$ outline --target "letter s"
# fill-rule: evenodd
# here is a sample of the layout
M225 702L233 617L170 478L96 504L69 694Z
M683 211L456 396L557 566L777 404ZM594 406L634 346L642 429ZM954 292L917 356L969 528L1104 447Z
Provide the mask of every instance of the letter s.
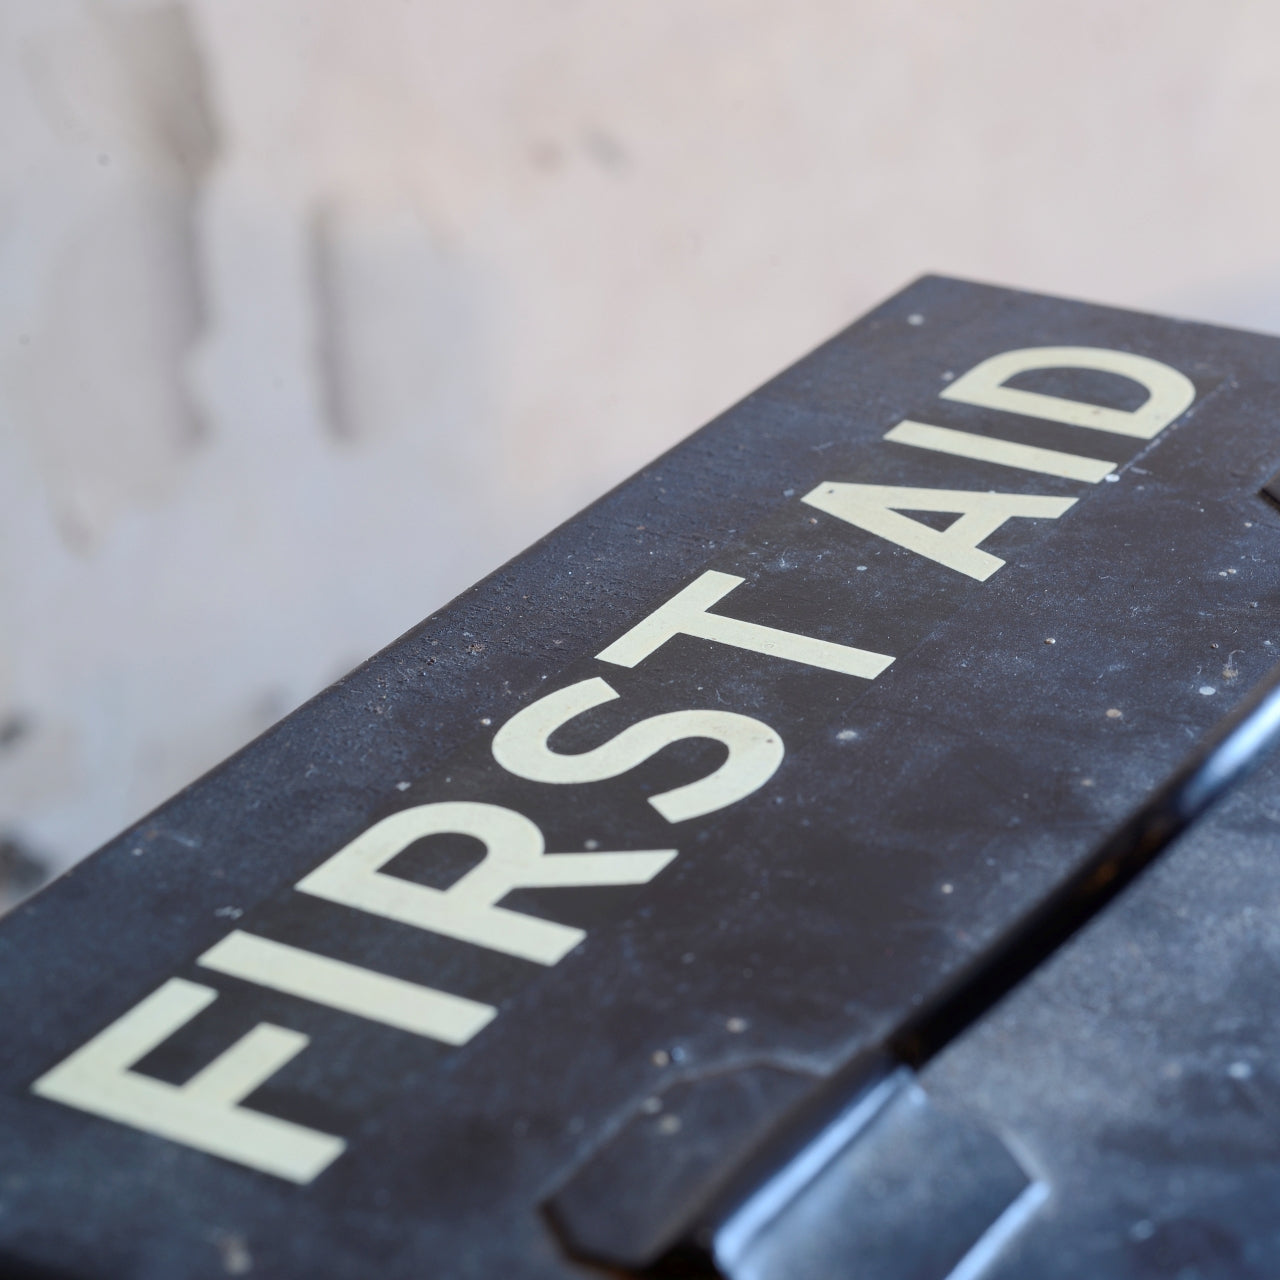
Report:
M710 738L726 745L730 755L716 771L696 781L650 798L650 802L666 820L673 823L706 815L746 797L767 782L781 764L785 752L783 741L770 727L753 718L736 713L713 710L685 710L656 715L633 724L608 741L588 751L565 755L549 749L547 739L570 719L620 696L604 679L590 678L545 696L512 717L496 734L492 746L494 758L505 770L528 780L556 784L592 782L616 777L638 766L668 745L689 738Z

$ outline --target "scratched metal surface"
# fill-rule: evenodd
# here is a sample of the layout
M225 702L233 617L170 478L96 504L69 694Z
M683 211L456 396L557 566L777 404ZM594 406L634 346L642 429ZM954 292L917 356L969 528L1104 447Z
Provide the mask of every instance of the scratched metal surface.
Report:
M886 1038L912 1008L1040 896L1167 772L1269 660L1280 516L1256 495L1280 462L1273 339L931 278L892 299L346 678L0 923L0 1017L9 1030L0 1066L0 1256L16 1275L218 1277L246 1264L270 1276L569 1276L583 1271L567 1258L537 1207L651 1096L671 1083L760 1062L818 1074ZM550 969L300 895L292 885L378 819L407 806L450 798L509 805L539 824L552 851L679 848L678 858L647 886L517 892L505 905L586 928L586 942ZM349 1149L310 1186L298 1186L30 1095L31 1082L174 975L217 989L219 1000L140 1065L160 1078L181 1082L263 1019L310 1035L309 1047L248 1100L251 1106L346 1138ZM756 794L703 820L667 825L644 799L715 768L723 750L687 741L612 781L554 788L505 775L489 753L495 729L541 694L588 676L605 676L622 697L566 728L556 747L582 751L644 716L695 706L757 715L785 739L785 763ZM946 380L1000 351L1036 345L1108 347L1150 354L1196 381L1197 406L1150 444L939 401ZM498 1006L494 1023L459 1049L215 974L193 962L233 926ZM1008 562L981 584L807 507L799 499L824 480L1064 495L1081 500L1059 520L1012 520L982 545ZM708 567L746 578L718 611L896 657L874 683L680 637L630 671L591 657ZM904 416L1122 462L1117 483L1080 484L884 443L882 435ZM406 852L393 870L442 887L468 865L468 846L445 840ZM1132 386L1087 377L1042 387L1131 407ZM698 1134L658 1131L677 1167Z
M1274 761L1218 812L1182 839L1133 889L922 1074L931 1095L1005 1136L1048 1193L983 1275L995 1280L1023 1277L1177 1277L1181 1280L1265 1280L1280 1273L1280 1226L1274 1209L1280 1192L1280 1033L1274 1005L1280 970L1280 863L1277 859L1280 769Z

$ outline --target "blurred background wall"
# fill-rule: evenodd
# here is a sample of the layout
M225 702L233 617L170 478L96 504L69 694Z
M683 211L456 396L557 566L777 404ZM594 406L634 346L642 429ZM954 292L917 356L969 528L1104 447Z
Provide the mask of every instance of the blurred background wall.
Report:
M558 0L0 0L0 898L15 896L86 852L573 511L915 275L930 270L1254 327L1280 328L1279 6L1264 0L647 0L635 4Z

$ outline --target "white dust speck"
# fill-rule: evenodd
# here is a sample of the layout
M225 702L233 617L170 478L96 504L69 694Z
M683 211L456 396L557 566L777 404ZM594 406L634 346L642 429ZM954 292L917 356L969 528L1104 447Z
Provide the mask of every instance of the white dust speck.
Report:
M941 892L945 895L949 895L953 893L954 889L954 885L948 882L941 885Z
M836 741L844 743L851 742L857 740L858 736L857 731L850 729L842 729L836 735Z
M1212 696L1216 694L1216 690L1213 686L1203 685L1199 687L1198 692L1204 696Z
M745 1018L735 1016L729 1018L726 1022L726 1029L731 1033L736 1034L740 1034L748 1028L749 1024Z
M223 1267L226 1274L236 1276L244 1275L252 1271L253 1261L246 1240L242 1235L227 1232L219 1234L216 1238L216 1244L220 1254Z
M657 1114L662 1110L663 1104L661 1099L656 1096L650 1096L644 1100L641 1106L641 1110L646 1114Z
M667 1114L660 1119L657 1126L660 1133L667 1135L672 1135L679 1132L682 1126L680 1118L676 1115L672 1114Z
M654 1065L660 1067L665 1067L669 1065L671 1061L670 1054L665 1050L660 1049L653 1052L651 1059Z
M1234 1061L1227 1067L1227 1073L1232 1079L1239 1080L1249 1079L1253 1073L1253 1068L1248 1062L1242 1061Z
M1119 481L1120 477L1115 474L1107 474L1104 478L1107 483L1115 483Z
M919 326L924 324L924 316L918 313L912 313L907 318L907 323L912 326Z
M410 788L411 784L409 781L402 781L395 783L397 790L402 792L406 791Z

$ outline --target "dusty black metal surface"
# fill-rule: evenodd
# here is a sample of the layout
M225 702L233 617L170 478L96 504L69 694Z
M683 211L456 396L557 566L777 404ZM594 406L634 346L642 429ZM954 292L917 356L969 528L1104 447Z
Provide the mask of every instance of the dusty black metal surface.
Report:
M732 1280L826 1274L971 1277L1012 1265L1042 1274L1035 1249L1074 1269L1087 1259L1091 1274L1128 1274L1136 1261L1126 1244L1145 1244L1161 1222L1170 1236L1136 1260L1178 1273L1256 1275L1245 1253L1269 1257L1267 1233L1239 1231L1239 1212L1224 1218L1204 1203L1213 1195L1243 1201L1247 1222L1265 1198L1265 1164L1253 1150L1238 1151L1227 1169L1205 1168L1205 1152L1185 1139L1197 1129L1233 1119L1219 1094L1206 1109L1201 1091L1164 1110L1160 1143L1136 1126L1119 1137L1147 1155L1135 1180L1106 1167L1116 1114L1099 1095L1150 1057L1150 1047L1129 1045L1123 1058L1086 1053L1078 1077L1066 1083L1059 1064L1089 1033L1098 1010L1075 1007L1075 1019L1042 1021L1045 1004L1071 1007L1071 982L1106 988L1127 971L1108 954L1106 931L1133 911L1162 891L1141 879L1191 831L1191 850L1215 843L1205 817L1271 757L1280 734L1280 669L1278 663L1076 872L964 970L950 988L921 1006L861 1080L843 1069L816 1086L761 1141L738 1186L689 1234ZM1243 981L1229 1001L1226 1024L1192 1007L1180 1019L1182 1044L1214 1059L1222 1054L1212 1039L1221 1027L1260 1016L1270 992ZM1170 983L1135 983L1130 1005L1149 1028L1169 1018ZM1037 1220L1033 1240L1007 1259L1007 1246L1046 1201L1083 1169L1087 1175L1052 1216ZM1184 882L1182 901L1201 901L1198 918L1217 925L1224 898L1219 875L1210 874L1206 891ZM945 1092L969 1073L962 1113L951 1116L921 1085ZM1186 941L1168 929L1149 949L1157 966ZM1035 1113L1006 1131L1020 1158L999 1137L1013 1100ZM1236 1083L1253 1079L1253 1062L1237 1058L1225 1070ZM1197 1065L1193 1051L1162 1065L1174 1079ZM1242 960L1239 935L1219 947L1234 965ZM1089 926L1101 931L1102 946L1072 942ZM1051 1106L1035 1111L1047 1087L1056 1089ZM1134 1219L1132 1205L1146 1202L1152 1216ZM1010 1049L1018 1072L1012 1083L1006 1074ZM1260 889L1277 874L1270 868L1258 877Z
M1003 1005L922 1074L931 1096L1016 1139L1022 1159L1048 1192L1046 1198L983 1273L996 1280L1027 1276L1179 1277L1263 1280L1278 1273L1280 1226L1275 1211L1280 1188L1280 1026L1275 1014L1280 967L1280 863L1277 859L1280 771L1274 762L1200 827L1183 838L1150 874Z
M751 1162L752 1149L809 1086L876 1056L960 971L1026 918L1174 768L1276 656L1279 511L1259 493L1280 464L1276 340L933 278L888 302L355 672L0 923L0 1254L10 1273L86 1277L593 1275L593 1258L638 1268L679 1242ZM858 1258L890 1257L904 1199L935 1215L938 1248L908 1274L947 1275L959 1253L1015 1274L1054 1274L1034 1259L1087 1244L1088 1274L1160 1274L1150 1240L1232 1238L1255 1275L1276 1272L1280 1242L1262 1226L1273 1166L1236 1156L1239 1113L1178 1095L1189 1133L1212 1145L1219 1114L1227 1147L1209 1191L1178 1200L1201 1226L1150 1209L1188 1160L1176 1137L1131 1148L1152 1176L1120 1228L1099 1181L1116 1173L1104 1124L1127 1042L1117 1020L1116 921L1148 890L1143 883L1075 941L1046 967L921 1075L948 1115L923 1182L903 1181L911 1128L841 1158L886 1192ZM1177 1005L1147 972L1184 973L1183 903L1153 909L1127 999L1161 1029ZM1136 1054L1121 1100L1160 1098L1167 1061L1203 1062L1236 996L1222 991L1167 1034L1165 1057ZM1000 1250L972 1253L973 1224L1021 1198L1022 1177L1048 1192ZM712 615L667 639L640 624L684 590ZM1257 984L1240 993L1237 1061L1260 1073ZM1069 1044L1043 1018L1095 982L1109 999L1073 1010ZM1215 973L1249 975L1250 940L1235 925ZM982 362L1028 348L1059 349L1018 374ZM1280 1150L1280 1121L1256 1103L1256 1151ZM1248 823L1255 871L1274 837L1265 806ZM851 484L961 493L961 498L850 490ZM1213 860L1230 826L1193 832ZM963 1183L986 1160L999 1186ZM1193 874L1175 893L1212 896Z

